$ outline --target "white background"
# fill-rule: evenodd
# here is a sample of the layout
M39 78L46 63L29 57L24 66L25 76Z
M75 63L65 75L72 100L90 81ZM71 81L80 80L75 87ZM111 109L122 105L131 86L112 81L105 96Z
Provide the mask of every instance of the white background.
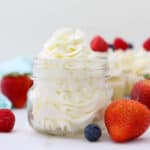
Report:
M121 36L131 42L136 43L137 47L139 47L144 39L150 36L150 0L0 0L0 61L13 57L17 55L33 56L41 49L43 44L51 34L54 31L58 28L63 27L69 27L80 28L87 33L89 39L92 35L96 34L100 34L104 36L108 41L112 41L113 38L117 36Z

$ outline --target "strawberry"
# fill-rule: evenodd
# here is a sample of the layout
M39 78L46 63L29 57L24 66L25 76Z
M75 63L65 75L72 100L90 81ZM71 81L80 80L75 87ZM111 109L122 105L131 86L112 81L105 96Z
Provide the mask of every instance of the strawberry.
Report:
M147 74L147 79L138 81L139 82L136 82L131 92L131 97L132 99L140 102L144 104L150 109L150 78L148 79L149 76Z
M2 93L9 98L12 103L14 107L19 108L21 108L25 106L27 98L27 93L30 87L32 86L33 82L27 75L8 75L4 77L3 77L1 81L1 85L0 83Z
M129 48L132 48L132 45L127 43L124 39L120 38L116 38L113 43L113 46L115 50L121 50L125 51Z
M0 109L0 132L9 132L13 129L15 122L15 116L11 110L7 109Z
M150 38L149 38L143 43L143 47L146 51L150 51Z
M140 136L148 129L150 122L150 112L148 108L144 105L136 101L124 99L120 99L122 100L113 101L107 108L105 112L105 124L107 128L109 134L114 141L119 142L124 142L132 140Z
M90 44L90 46L93 51L100 52L107 52L108 50L109 45L107 43L101 36L97 35L98 36L95 36L92 40Z

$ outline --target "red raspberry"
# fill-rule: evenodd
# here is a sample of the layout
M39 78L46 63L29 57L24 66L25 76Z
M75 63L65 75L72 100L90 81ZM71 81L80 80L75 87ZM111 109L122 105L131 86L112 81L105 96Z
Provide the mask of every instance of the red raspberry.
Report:
M100 52L107 52L108 48L109 47L107 43L101 36L97 35L98 36L95 36L92 40L90 44L90 46L93 51Z
M150 51L150 38L149 38L143 43L143 47L146 51Z
M7 109L0 109L0 132L9 132L13 129L15 122L15 116L11 110Z
M114 47L115 50L120 50L120 49L124 51L126 51L129 47L129 45L124 39L120 38L116 38L114 41L114 45L113 43Z

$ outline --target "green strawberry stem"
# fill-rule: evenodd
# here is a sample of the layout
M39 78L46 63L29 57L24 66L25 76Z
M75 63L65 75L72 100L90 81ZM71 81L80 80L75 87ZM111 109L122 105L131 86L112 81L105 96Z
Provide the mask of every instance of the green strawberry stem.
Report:
M150 74L145 74L144 77L146 79L150 79Z

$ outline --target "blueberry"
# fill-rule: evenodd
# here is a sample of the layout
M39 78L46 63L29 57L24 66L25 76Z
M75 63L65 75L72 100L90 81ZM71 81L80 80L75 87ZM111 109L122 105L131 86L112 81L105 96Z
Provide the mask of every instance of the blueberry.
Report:
M100 138L102 133L100 128L98 126L94 124L91 124L87 126L84 130L84 135L87 140L92 142L96 141Z
M129 42L128 46L131 50L133 47L134 46L130 43Z
M114 47L113 44L109 44L109 48L113 49L114 51Z

